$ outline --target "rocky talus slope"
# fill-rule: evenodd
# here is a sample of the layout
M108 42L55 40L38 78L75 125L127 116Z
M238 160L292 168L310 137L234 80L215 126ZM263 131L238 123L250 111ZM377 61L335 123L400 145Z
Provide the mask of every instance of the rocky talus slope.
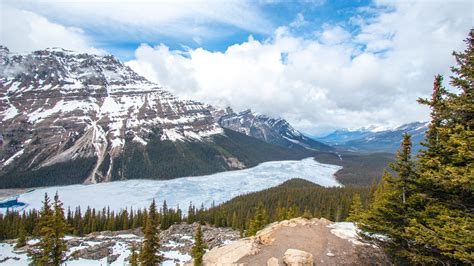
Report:
M204 255L204 265L289 265L297 266L316 265L368 265L373 264L384 265L389 264L382 251L372 246L363 243L357 240L355 226L351 223L334 223L324 219L312 219L296 218L271 224L262 230L258 232L256 236L242 239L221 247L214 248Z

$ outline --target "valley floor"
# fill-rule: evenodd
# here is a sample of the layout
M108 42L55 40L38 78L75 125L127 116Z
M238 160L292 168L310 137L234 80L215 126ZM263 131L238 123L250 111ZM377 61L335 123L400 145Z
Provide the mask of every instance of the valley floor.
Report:
M250 169L223 172L211 175L191 177L186 177L163 181L151 180L136 180L120 181L90 185L81 185L59 186L37 189L33 191L19 195L18 201L27 204L19 208L19 210L41 209L41 201L46 193L51 196L57 192L66 209L69 205L73 209L79 206L84 210L88 207L99 209L109 206L111 210L118 211L125 208L133 207L133 209L145 208L149 205L152 199L156 200L159 207L165 199L169 207L176 208L179 204L180 208L186 208L191 202L198 207L201 203L206 207L229 200L239 195L257 191L276 186L292 178L298 177L328 187L341 185L333 176L342 167L334 165L320 163L311 158L295 161L280 161L266 162ZM7 210L3 208L0 212Z

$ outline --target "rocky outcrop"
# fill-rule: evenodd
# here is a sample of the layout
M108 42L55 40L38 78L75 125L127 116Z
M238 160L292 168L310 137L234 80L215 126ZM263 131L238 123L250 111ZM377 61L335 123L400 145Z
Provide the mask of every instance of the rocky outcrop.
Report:
M296 218L271 224L258 232L256 236L243 239L224 246L212 249L204 255L204 265L361 265L376 264L383 265L389 263L382 251L370 245L364 244L356 239L356 229L352 223L334 223L324 219L312 219Z
M71 255L72 258L81 258L91 260L98 260L109 256L110 254L111 256L113 251L112 248L116 243L115 241L108 241L95 245L82 249L78 250Z

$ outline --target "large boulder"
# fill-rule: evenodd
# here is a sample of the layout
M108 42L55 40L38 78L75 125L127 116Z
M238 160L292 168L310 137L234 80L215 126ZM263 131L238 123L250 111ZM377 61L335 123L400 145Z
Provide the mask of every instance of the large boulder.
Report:
M294 249L288 249L285 253L283 257L283 261L286 265L291 266L313 266L314 262L314 259L312 254L305 251Z
M240 259L246 256L253 255L257 254L260 250L258 245L253 238L249 238L234 242L228 245L215 249L210 252L206 253L203 258L204 265L237 265L236 262Z

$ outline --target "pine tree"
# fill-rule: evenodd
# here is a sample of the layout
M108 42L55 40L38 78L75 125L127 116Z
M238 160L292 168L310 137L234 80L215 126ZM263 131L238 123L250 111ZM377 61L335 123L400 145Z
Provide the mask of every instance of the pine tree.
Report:
M269 217L267 212L262 202L259 202L258 207L257 205L256 211L254 217L250 220L249 227L247 233L248 236L252 236L256 234L259 230L263 229L264 226L269 223Z
M463 52L454 54L458 65L452 68L451 84L459 89L459 94L449 93L442 87L442 78L437 75L431 100L420 100L421 103L428 105L431 109L431 123L426 135L425 148L419 155L418 166L419 179L417 183L419 190L416 207L418 216L410 220L406 233L412 237L416 251L408 252L407 256L412 262L429 264L434 263L455 264L470 263L474 260L474 153L473 145L474 141L474 102L473 98L474 68L474 34L472 30L467 40L467 49Z
M20 224L19 229L19 233L15 248L19 248L23 247L27 244L26 241L26 237L27 231L26 233L25 225L23 221L21 221Z
M135 242L134 241L131 245L130 250L131 253L129 261L131 266L138 266L138 260L137 247Z
M383 248L392 258L396 264L404 264L408 262L402 258L401 254L406 246L407 242L405 238L404 229L407 224L407 218L401 195L401 191L396 188L400 187L396 184L397 179L389 173L385 171L381 181L379 183L373 197L373 201L369 204L369 208L361 215L357 218L358 226L362 229L361 233L361 237ZM381 235L387 238L380 238Z
M298 215L298 207L294 205L292 206L291 207L287 209L286 218L287 219L292 219L297 217Z
M53 219L54 221L53 227L54 229L54 247L52 251L53 261L53 265L60 265L64 260L65 253L67 250L67 243L64 239L65 234L69 229L68 225L65 218L63 206L62 202L59 199L58 193L56 193L54 199L53 207L54 211Z
M202 264L202 259L205 252L206 246L203 240L202 234L201 225L198 225L195 235L195 242L191 252L192 257L194 260L194 266L198 266Z
M396 162L392 167L397 172L397 177L386 174L374 194L373 200L368 209L362 216L359 223L365 237L385 248L394 259L395 264L411 264L430 265L434 264L449 265L471 264L474 259L474 154L473 146L474 138L473 128L474 124L474 101L472 96L474 77L474 34L472 30L467 40L467 49L461 53L454 53L458 66L452 68L454 75L451 79L451 84L459 89L459 94L448 92L442 85L443 78L439 74L435 78L434 86L431 99L419 99L420 103L427 105L431 108L431 121L423 143L425 147L418 156L415 169L409 157L409 147L406 135ZM380 235L385 236L381 240Z
M53 226L54 222L54 215L48 195L45 192L45 195L42 208L40 212L40 219L37 226L40 240L37 244L35 244L32 250L29 250L28 254L32 261L32 264L37 265L49 265L53 263L52 257L54 245L54 230Z
M160 245L158 231L157 227L158 227L157 219L159 218L157 216L155 200L153 200L149 208L148 217L147 215L146 225L144 229L144 238L142 248L140 254L140 261L142 265L147 266L157 265L161 260L160 256L156 254L159 252Z
M309 219L313 218L312 217L312 214L309 210L308 208L305 208L304 212L302 216L302 218Z
M237 230L239 228L239 224L237 214L234 210L232 217L232 220L231 225L232 229Z
M278 207L276 211L276 216L277 221L282 221L286 219L287 217L287 211L285 207Z
M355 194L353 198L351 206L350 205L349 215L347 219L348 221L357 222L360 218L363 212L363 207L361 201L360 195L359 194Z

